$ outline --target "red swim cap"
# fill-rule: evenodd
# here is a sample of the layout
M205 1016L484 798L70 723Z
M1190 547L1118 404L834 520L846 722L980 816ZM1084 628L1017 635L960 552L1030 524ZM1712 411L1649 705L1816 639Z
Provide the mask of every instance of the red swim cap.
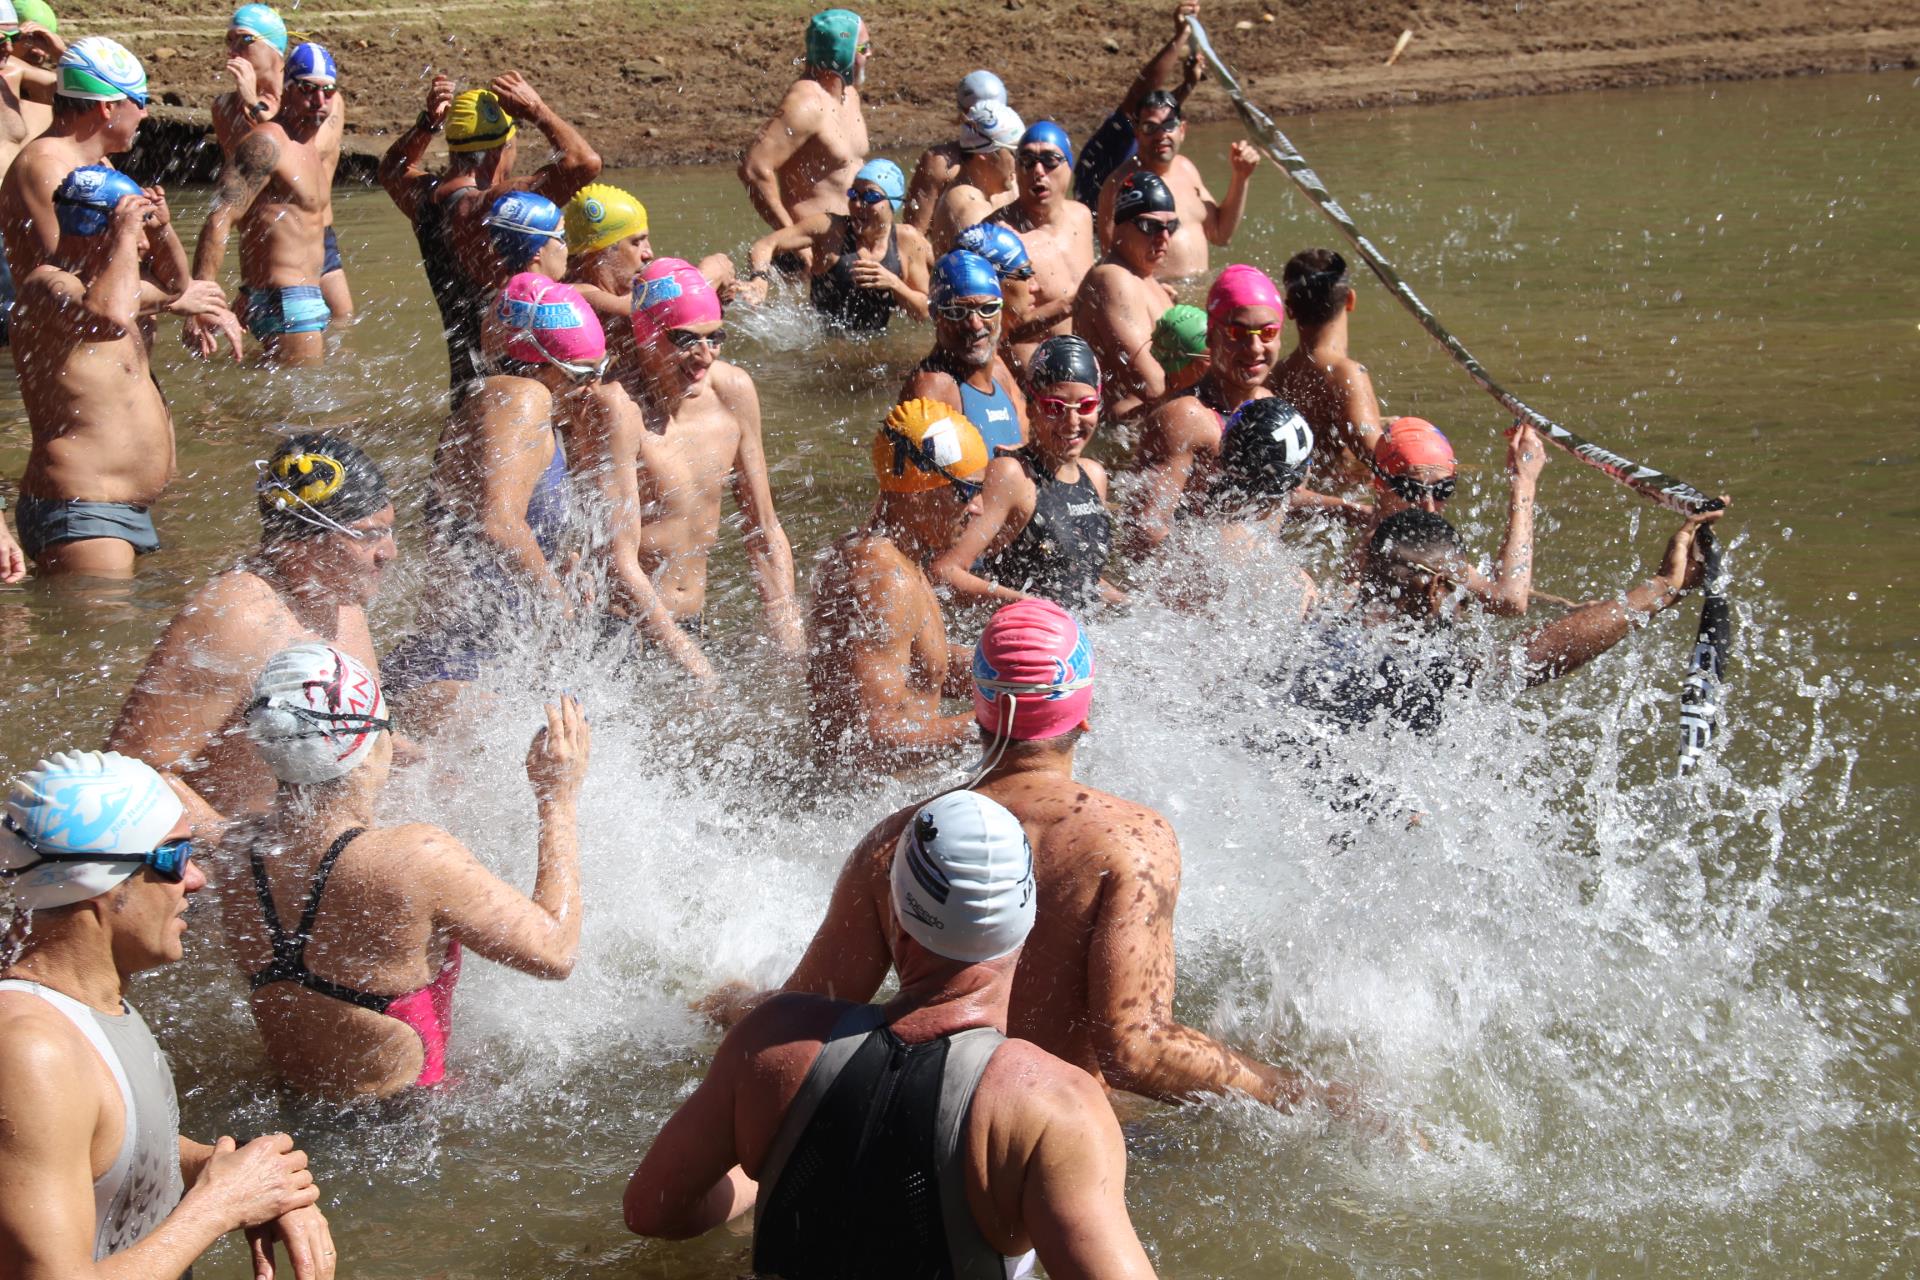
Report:
M1375 461L1380 471L1389 476L1405 474L1415 466L1442 466L1452 469L1456 465L1454 452L1443 433L1428 421L1415 417L1403 417L1392 420L1376 450Z
M981 727L1014 740L1054 738L1075 729L1087 719L1093 693L1094 660L1090 645L1075 620L1055 603L1041 599L1027 599L1008 604L995 613L977 645L973 664L975 719Z

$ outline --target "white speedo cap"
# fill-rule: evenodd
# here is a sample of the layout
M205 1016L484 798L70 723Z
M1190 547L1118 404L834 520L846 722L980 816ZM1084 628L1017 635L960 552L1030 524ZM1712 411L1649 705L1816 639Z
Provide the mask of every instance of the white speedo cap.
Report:
M1008 102L1008 92L1002 80L993 72L984 69L971 72L959 81L956 93L957 108L963 116L975 105L984 101L1004 104Z
M371 755L379 733L391 728L377 677L359 660L329 645L313 642L285 648L270 659L257 681L245 723L262 759L277 779L294 784L321 784L344 776Z
M955 791L929 802L918 811L897 841L891 871L892 900L903 929L930 952L951 959L976 964L1003 957L1022 945L1035 919L1036 897L1031 848L1017 817L996 802L973 791Z

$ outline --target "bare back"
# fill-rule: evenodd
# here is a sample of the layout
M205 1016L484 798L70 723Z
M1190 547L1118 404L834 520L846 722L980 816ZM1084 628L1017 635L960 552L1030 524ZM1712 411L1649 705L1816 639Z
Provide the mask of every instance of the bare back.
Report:
M1344 352L1320 352L1302 344L1287 356L1268 379L1272 390L1299 409L1313 429L1315 487L1323 488L1341 482L1364 482L1370 474L1364 460L1368 453L1364 440L1380 431L1380 410L1367 369Z

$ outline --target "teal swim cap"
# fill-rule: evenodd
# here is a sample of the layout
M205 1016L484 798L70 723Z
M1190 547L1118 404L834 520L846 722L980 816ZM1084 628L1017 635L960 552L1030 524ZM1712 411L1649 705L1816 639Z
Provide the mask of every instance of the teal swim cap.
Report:
M852 75L858 50L858 35L862 20L854 12L843 9L829 9L816 14L809 20L805 39L806 62L809 67L833 71L843 77Z
M287 52L289 43L288 31L283 20L274 9L264 4L250 3L236 9L228 28L248 31L265 40L283 55Z

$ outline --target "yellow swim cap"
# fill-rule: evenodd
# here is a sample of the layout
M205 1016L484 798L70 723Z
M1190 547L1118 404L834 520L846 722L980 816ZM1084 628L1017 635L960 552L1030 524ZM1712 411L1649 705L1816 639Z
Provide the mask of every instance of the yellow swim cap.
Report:
M446 117L445 134L449 150L458 153L488 150L499 147L515 135L515 123L492 91L483 89L470 89L460 93L455 97Z
M929 491L950 483L976 485L989 460L988 448L976 427L958 410L943 402L927 399L913 399L894 406L872 444L872 462L882 492L911 494Z
M603 249L626 237L647 232L649 228L647 210L632 194L610 185L594 183L582 188L564 207L565 229L569 254L580 255Z

